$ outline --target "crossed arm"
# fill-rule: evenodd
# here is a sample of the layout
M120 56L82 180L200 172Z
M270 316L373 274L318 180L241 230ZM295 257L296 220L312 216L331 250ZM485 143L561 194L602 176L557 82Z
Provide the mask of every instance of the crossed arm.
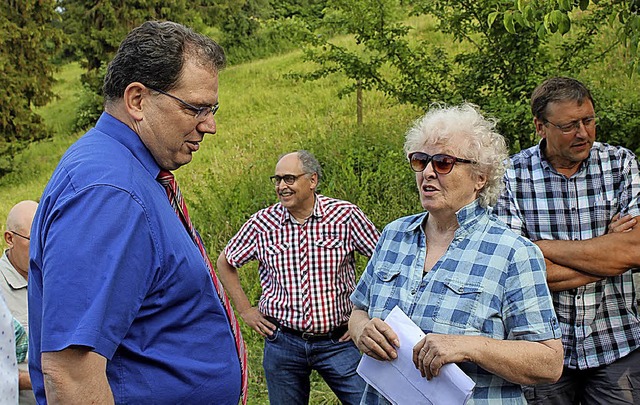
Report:
M606 277L619 275L635 267L640 267L640 227L634 226L640 221L640 217L620 217L616 215L609 226L607 234L587 240L574 241L560 240L540 240L535 242L543 252L547 266L547 276L549 287L552 291L561 291L579 287Z
M563 364L563 347L560 339L553 339L537 342L518 340L498 340L480 336L451 335L428 333L413 349L413 362L422 375L429 380L439 374L440 369L444 364L470 361L490 372L516 384L552 383L558 380L562 372ZM366 311L354 307L349 324L349 330L354 341L362 352L380 361L387 361L397 358L396 348L401 344L392 328L379 318L370 319Z

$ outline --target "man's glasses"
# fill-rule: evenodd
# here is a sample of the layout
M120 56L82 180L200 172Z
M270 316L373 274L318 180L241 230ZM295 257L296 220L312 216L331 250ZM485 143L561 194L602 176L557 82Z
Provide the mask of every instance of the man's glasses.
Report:
M560 130L564 135L572 135L576 133L580 128L580 124L582 123L586 129L592 129L596 124L596 117L592 116L593 117L587 117L577 120L572 121L566 124L560 125L554 123L545 119L545 124L550 124L554 126Z
M452 170L456 162L457 163L469 163L473 164L477 162L445 154L439 154L431 155L421 152L413 152L408 155L411 169L416 172L423 172L431 161L433 169L436 173L444 175L449 174Z
M21 234L14 231L8 231L26 240L30 241L30 237L28 236L21 235Z
M293 185L298 178L305 175L307 173L301 173L303 174L295 175L291 174L287 174L283 176L275 175L270 177L270 179L276 187L279 185L281 181L283 181L288 185Z
M188 110L192 111L195 115L195 119L200 122L205 121L210 114L215 115L219 108L219 104L217 102L214 106L197 107L167 92L147 86L151 90L160 93L176 100L185 106Z

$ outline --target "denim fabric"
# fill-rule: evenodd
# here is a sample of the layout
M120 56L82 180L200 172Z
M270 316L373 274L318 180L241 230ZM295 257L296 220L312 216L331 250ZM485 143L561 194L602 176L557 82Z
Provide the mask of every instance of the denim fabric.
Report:
M263 365L267 383L270 404L284 404L289 405L309 403L310 385L310 373L315 369L323 378L336 395L342 404L359 404L365 387L365 383L355 370L362 356L352 341L344 342L329 339L316 341L306 341L299 337L277 329L275 333L265 340Z

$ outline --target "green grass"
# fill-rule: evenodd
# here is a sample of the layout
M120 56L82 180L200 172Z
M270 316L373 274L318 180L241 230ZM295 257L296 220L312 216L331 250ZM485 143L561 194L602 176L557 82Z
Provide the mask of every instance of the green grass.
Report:
M192 163L180 169L176 173L194 221L201 232L214 263L219 252L250 214L275 202L276 198L269 178L280 154L302 148L312 150L323 164L325 179L320 189L322 193L357 203L380 229L394 218L420 211L420 206L414 190L413 173L407 169L402 150L404 133L414 119L422 114L418 109L391 101L375 91L364 94L364 125L357 128L355 96L336 97L345 79L339 75L313 82L294 82L286 78L286 73L311 69L302 60L302 51L295 52L228 68L220 76L220 110L216 117L219 133L206 136ZM4 198L0 200L0 218L4 218L13 204L24 199L38 200L61 155L82 134L72 132L72 122L81 92L80 77L82 71L76 63L63 67L57 74L58 82L54 90L60 97L38 111L57 134L53 139L34 144L17 157L14 172L0 180ZM250 371L250 404L268 404L262 366L262 338L242 324L248 347ZM640 93L637 77L629 79L623 73L624 66L614 57L595 65L585 74L612 91ZM252 263L241 269L242 284L250 300L257 302L260 292L256 263ZM338 404L337 399L315 373L312 379L311 404ZM431 22L411 20L422 31L430 30ZM358 258L358 272L362 270L366 260ZM439 33L439 41L447 40Z
M213 260L231 237L251 213L276 201L272 186L268 179L280 154L302 148L311 149L324 164L327 177L323 190L326 194L355 201L363 194L358 192L360 180L349 167L339 162L351 159L350 146L357 137L365 154L369 148L375 148L375 138L383 137L388 148L400 152L404 133L409 123L420 114L412 107L396 105L375 92L365 93L365 112L363 129L356 128L355 97L336 98L342 79L337 77L306 83L295 83L285 77L291 70L303 68L301 51L289 54L229 68L220 75L220 111L216 116L219 133L207 136L192 163L175 172L196 223L203 236ZM63 67L57 75L58 83L55 88L60 97L39 110L46 122L55 129L56 136L51 140L33 144L17 158L15 171L0 180L4 196L0 203L0 217L4 218L13 204L24 199L38 200L51 174L64 151L82 134L71 132L73 116L81 88L79 78L82 70L75 64ZM243 324L243 332L248 344L250 371L250 404L268 404L262 366L262 338ZM336 398L319 376L312 374L311 404L338 404ZM256 303L260 293L256 264L252 262L241 270L242 283L250 298ZM382 214L378 214L377 226L383 226ZM404 164L400 153L395 156L399 165ZM333 173L343 176L345 181L331 177ZM361 272L365 262L361 257L358 261ZM403 187L409 193L413 193L412 187ZM374 162L368 170L376 170ZM416 206L414 198L408 205ZM329 159L337 163L327 165Z

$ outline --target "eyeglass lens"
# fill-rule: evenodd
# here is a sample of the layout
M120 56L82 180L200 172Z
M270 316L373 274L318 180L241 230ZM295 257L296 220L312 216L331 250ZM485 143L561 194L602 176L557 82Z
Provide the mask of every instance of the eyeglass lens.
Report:
M300 175L296 176L294 175L288 174L283 176L275 175L270 177L270 178L274 184L274 185L278 185L282 180L286 183L284 184L290 185L294 184L298 177L302 176Z
M410 155L410 164L412 169L416 172L420 172L424 171L428 164L431 162L435 172L439 174L447 174L451 172L456 161L454 157L444 154L429 155L425 153L416 152Z

